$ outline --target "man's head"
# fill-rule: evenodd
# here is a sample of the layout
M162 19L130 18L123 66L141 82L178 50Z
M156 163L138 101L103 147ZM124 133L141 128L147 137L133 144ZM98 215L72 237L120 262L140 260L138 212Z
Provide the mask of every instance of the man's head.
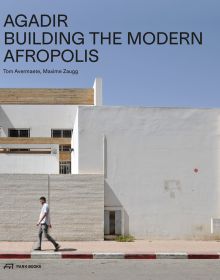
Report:
M43 206L44 203L46 203L46 198L42 196L41 198L40 196L40 202Z

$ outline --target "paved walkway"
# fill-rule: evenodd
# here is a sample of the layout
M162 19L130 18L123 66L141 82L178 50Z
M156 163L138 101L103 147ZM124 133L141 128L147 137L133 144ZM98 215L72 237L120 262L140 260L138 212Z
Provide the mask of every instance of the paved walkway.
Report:
M192 253L190 252L205 253L220 253L220 242L216 241L192 241L178 240L162 241L164 240L156 241L142 240L138 240L133 242L122 242L110 241L72 242L58 242L61 246L60 252L75 252L79 253L86 252L116 252L131 253L136 252L140 253L153 252L185 252ZM2 241L4 242L0 242L0 253L8 253L12 252L17 253L24 252L28 253L32 252L35 245L33 242L6 242ZM42 245L42 252L52 252L53 248L52 244L46 241Z
M180 259L220 259L220 242L216 241L194 241L178 240L162 241L139 240L132 242L101 241L85 242L59 242L61 248L58 252L54 252L52 244L46 241L43 244L42 251L38 252L32 250L36 244L32 242L0 242L0 258L5 259L9 258L28 259L32 258L35 259L61 258L76 259L104 259L108 258L121 259L127 258L128 259L165 259L163 258L171 259L175 258Z

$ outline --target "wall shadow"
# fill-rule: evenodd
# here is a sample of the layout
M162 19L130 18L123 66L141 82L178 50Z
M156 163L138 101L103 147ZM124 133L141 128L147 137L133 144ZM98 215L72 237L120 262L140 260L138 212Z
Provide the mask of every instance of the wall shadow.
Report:
M126 210L114 192L106 180L104 182L104 194L105 200L104 198L105 203L104 207L121 207L123 211L124 215L124 224L123 226L124 234L127 235L129 234L129 216ZM110 201L112 202L108 202L108 200Z
M8 117L1 105L0 106L0 128L1 126L4 133L5 133L6 137L8 136L8 128L14 128L14 126Z

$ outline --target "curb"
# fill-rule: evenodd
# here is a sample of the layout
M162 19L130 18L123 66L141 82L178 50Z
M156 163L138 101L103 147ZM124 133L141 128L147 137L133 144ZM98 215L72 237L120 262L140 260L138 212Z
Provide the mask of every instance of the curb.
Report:
M34 252L30 253L0 253L0 259L57 259L149 259L153 260L160 259L220 259L220 253L196 253L176 252L172 252L142 253L119 253L121 252L113 253L96 252L92 253L72 253L50 252L43 253L41 252Z
M21 253L0 253L0 259L31 259L31 254Z

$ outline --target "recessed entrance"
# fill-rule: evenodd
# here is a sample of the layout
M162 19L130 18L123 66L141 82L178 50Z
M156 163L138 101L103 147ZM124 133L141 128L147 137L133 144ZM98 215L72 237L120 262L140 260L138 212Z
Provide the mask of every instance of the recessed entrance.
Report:
M123 217L122 213L123 213L122 209L118 209L118 208L115 209L111 207L105 207L104 216L104 234L107 235L119 235L123 234Z

